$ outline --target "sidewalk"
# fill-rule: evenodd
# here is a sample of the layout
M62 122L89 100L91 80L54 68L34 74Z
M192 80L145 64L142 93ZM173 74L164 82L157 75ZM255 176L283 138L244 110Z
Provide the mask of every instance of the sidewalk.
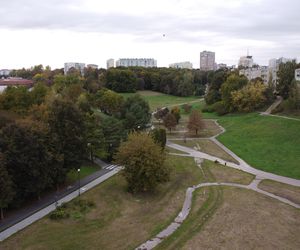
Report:
M13 227L21 223L26 224L26 220L29 219L30 223L28 225L40 218L39 213L45 209L54 205L56 201L60 204L60 202L66 202L64 199L68 197L72 197L71 199L75 198L79 191L78 188L80 183L76 182L69 186L68 186L58 192L53 192L45 196L40 200L29 206L22 208L15 212L10 216L6 218L0 222L0 241L8 237L3 238L3 235L7 235L8 230ZM81 194L92 187L89 186L94 183L93 187L100 183L119 171L119 167L114 165L110 165L104 162L99 159L95 159L95 163L103 167L102 169L80 180L81 186ZM52 211L53 209L45 214L45 211L41 213L44 214L42 217ZM21 226L16 232L24 227ZM98 183L97 182L100 180L100 182Z

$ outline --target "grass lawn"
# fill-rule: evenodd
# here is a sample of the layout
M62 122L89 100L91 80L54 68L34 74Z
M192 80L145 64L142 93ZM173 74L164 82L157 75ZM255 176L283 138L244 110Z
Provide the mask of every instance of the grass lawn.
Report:
M206 187L196 190L193 194L193 198L191 211L188 217L176 231L155 248L163 250L168 249L181 249L193 236L198 234L204 228L206 223L210 220L222 205L228 201L223 199L223 187ZM244 184L248 184L253 180L253 176L247 173L227 167L221 166L210 161L205 161L201 164L205 174L205 182L234 182ZM201 245L195 246L189 249L202 249ZM211 237L218 237L216 232L214 232ZM210 248L202 248L206 250Z
M101 167L96 164L94 164L90 162L87 162L81 166L80 169L80 177L81 179L101 169ZM78 177L78 173L77 170L73 169L67 175L67 182L73 182L77 181Z
M238 162L221 148L209 139L192 139L190 140L186 140L186 142L183 141L185 140L170 140L171 142L184 146L189 147L202 152L218 157L227 161L229 161L238 164Z
M115 176L91 190L81 196L81 199L89 200L94 202L95 206L83 216L78 216L78 220L73 217L59 221L53 221L48 218L44 218L23 230L1 243L1 249L98 249L133 249L159 232L167 226L177 215L181 209L184 199L187 187L200 183L203 178L201 170L195 164L193 158L185 157L168 156L168 161L172 167L171 181L161 186L155 194L141 195L131 195L126 190L126 184L124 178L120 175Z
M300 187L298 187L282 183L271 180L264 180L260 182L258 187L261 189L279 196L284 197L296 203L300 204Z
M237 183L247 185L251 183L254 178L254 175L244 172L243 171L228 167L212 162L212 161L205 160L203 161L202 166L206 174L206 175L210 174L210 180L217 182L224 182Z
M299 165L300 159L300 122L276 117L266 116L262 116L256 113L250 113L252 114L240 115L229 115L219 118L218 122L226 129L225 133L218 136L218 140L255 168L281 175L290 177L300 179L300 169Z
M193 96L187 97L181 97L164 94L159 92L149 91L137 91L137 94L141 95L145 100L149 102L150 107L151 111L155 111L157 107L166 107L180 105L187 102L196 101L200 99L200 97ZM126 98L135 94L136 93L120 93L122 96Z
M166 247L161 249L248 249L299 249L300 241L300 213L299 209L294 208L288 205L284 204L264 195L248 190L230 187L223 187L223 202L212 216L208 216L207 223L203 226L201 230L197 228L179 242L179 247ZM200 190L197 195L196 201L200 203L204 192ZM202 224L202 217L194 217L195 223Z

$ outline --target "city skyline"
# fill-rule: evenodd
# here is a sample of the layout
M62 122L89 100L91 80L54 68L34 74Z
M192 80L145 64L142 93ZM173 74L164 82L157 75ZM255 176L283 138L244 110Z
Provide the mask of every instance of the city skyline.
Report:
M62 68L65 62L80 62L96 64L102 68L106 68L106 59L111 58L156 58L158 67L168 67L170 63L189 61L193 64L194 68L199 68L199 62L200 52L205 50L216 52L216 62L231 65L237 65L240 57L247 55L247 50L254 57L254 61L261 65L268 65L269 59L283 57L300 59L300 39L298 10L300 6L299 1L291 0L288 5L284 0L254 0L250 1L230 0L225 2L220 0L208 1L189 0L185 1L143 1L131 0L127 2L115 0L103 3L93 0L60 0L45 1L29 0L22 7L18 0L2 2L0 12L1 16L0 27L2 53L0 59L0 68L28 68L38 64L49 65L53 68Z

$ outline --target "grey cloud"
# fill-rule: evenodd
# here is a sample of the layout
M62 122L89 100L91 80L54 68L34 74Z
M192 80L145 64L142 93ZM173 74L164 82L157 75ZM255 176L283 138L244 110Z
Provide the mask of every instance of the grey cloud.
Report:
M79 0L54 0L50 1L32 0L28 0L22 4L17 0L11 0L1 3L0 16L0 28L17 29L57 29L70 30L84 32L92 32L135 35L137 41L150 42L164 42L161 38L162 34L167 34L167 41L175 41L191 43L208 43L212 45L220 45L226 39L232 38L274 42L281 45L277 48L280 50L285 46L289 49L299 49L300 39L300 20L299 16L300 0L291 0L287 1L281 0L243 1L243 6L236 8L228 8L225 1L221 6L208 11L208 13L203 14L201 8L190 10L190 13L184 13L177 15L167 12L163 14L162 12L154 13L136 13L136 15L129 15L117 12L102 14L96 13L74 8L73 7L79 4ZM205 34L209 31L209 35Z

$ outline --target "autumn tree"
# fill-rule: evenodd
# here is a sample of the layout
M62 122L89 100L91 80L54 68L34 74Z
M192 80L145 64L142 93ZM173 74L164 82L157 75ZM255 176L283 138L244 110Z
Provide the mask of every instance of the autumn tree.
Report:
M165 107L166 108L156 108L158 109L154 112L153 116L159 121L160 124L160 121L164 119L165 116L169 113L169 109Z
M180 110L178 106L176 106L171 109L171 113L175 116L177 124L178 124L181 117L180 112Z
M192 108L192 105L188 104L183 104L182 108L184 109L185 113L190 113Z
M196 136L197 135L199 130L203 129L204 127L204 123L200 112L196 110L192 110L192 112L189 117L189 121L188 122L187 127L190 132L193 131L195 131Z
M243 87L242 89L238 90L232 92L232 105L233 109L238 111L241 112L250 112L255 110L262 106L263 106L266 101L265 93L266 89L266 86L261 82L256 82L254 83L250 83Z
M165 127L171 132L172 129L176 128L177 123L176 119L174 115L170 113L168 113L165 117L163 121Z
M234 111L233 110L232 101L232 97L231 93L234 91L238 90L245 86L248 82L247 78L243 76L235 75L237 74L231 74L221 86L221 89L222 103L227 111L230 112Z
M162 151L160 146L154 142L150 135L143 133L137 133L137 132L129 135L127 142L122 142L118 151L115 158L116 163L125 167L123 173L127 181L128 185L128 190L133 193L142 192L153 191L161 183L163 183L169 180L169 168L165 164L165 155L164 151Z

